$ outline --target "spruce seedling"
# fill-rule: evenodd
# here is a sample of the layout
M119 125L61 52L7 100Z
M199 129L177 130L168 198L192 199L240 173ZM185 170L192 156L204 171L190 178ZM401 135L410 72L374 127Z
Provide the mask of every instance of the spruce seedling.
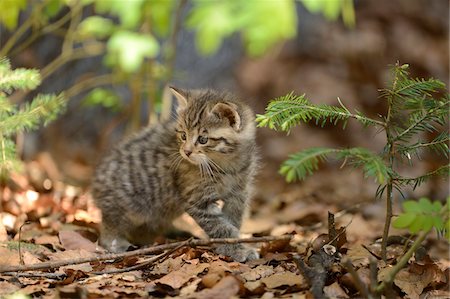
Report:
M20 106L11 103L8 97L14 90L20 90L35 89L40 83L40 75L37 70L20 68L12 70L9 61L5 58L0 58L0 182L3 184L9 177L10 172L17 169L20 165L16 152L16 146L13 140L14 135L23 131L36 129L41 124L46 124L55 119L59 113L61 113L65 105L62 95L46 95L42 94L38 95L30 102Z
M346 165L362 168L365 177L374 177L379 185L376 196L381 197L384 193L386 197L386 218L382 242L382 257L386 261L386 249L392 215L392 201L394 189L401 192L403 187L408 186L415 188L434 176L448 176L449 170L449 164L444 164L432 171L417 177L407 177L397 172L399 163L405 161L412 166L416 160L422 158L423 151L432 151L447 158L449 154L448 149L449 134L447 130L450 98L444 82L434 79L414 79L410 78L407 64L402 65L398 63L392 67L393 78L389 87L381 90L381 98L387 103L387 112L378 119L371 118L358 111L351 112L338 97L339 106L334 106L321 104L317 105L311 103L304 95L298 96L292 93L273 100L268 104L265 114L257 116L258 126L289 132L291 128L302 123L313 121L318 125L322 126L328 122L335 125L339 122L343 122L344 128L349 119L354 119L366 127L375 127L381 132L385 133L386 141L383 151L378 153L362 147L338 149L328 148L310 148L291 155L281 166L280 173L290 182L303 179L318 169L319 163L327 159L332 155L338 159L346 161ZM431 140L424 140L424 133L431 133L437 135Z

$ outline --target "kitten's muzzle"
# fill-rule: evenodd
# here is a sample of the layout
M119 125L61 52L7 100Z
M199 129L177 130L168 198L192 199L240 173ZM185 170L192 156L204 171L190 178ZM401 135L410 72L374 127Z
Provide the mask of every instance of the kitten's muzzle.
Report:
M192 151L187 149L184 149L184 152L187 157L189 157L192 153Z

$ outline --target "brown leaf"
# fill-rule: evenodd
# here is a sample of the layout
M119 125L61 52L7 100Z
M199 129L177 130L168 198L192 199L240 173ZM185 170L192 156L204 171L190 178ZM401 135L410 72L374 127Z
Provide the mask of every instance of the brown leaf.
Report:
M269 253L275 253L279 252L292 251L293 249L290 245L290 240L288 239L286 240L279 240L271 242L265 243L261 248L261 256L265 256Z
M424 288L428 287L432 283L437 284L441 283L445 283L445 277L442 271L438 267L437 265L420 265L413 263L408 269L404 269L399 272L395 278L394 283L404 292L411 298L418 298L422 293Z
M228 299L238 294L240 287L240 283L237 279L230 275L225 277L211 289L205 289L195 294L193 294L192 298L201 299L207 299L211 298L218 299Z
M96 252L97 250L97 246L91 241L85 238L78 233L74 231L66 230L64 230L59 232L59 238L61 243L66 250L77 249L81 249L85 250L89 252Z
M272 266L261 265L249 271L245 272L241 274L241 277L247 281L255 281L265 277L267 277L274 274L275 272Z
M191 279L195 277L200 273L204 271L209 265L205 263L203 263L196 265L186 264L182 266L179 270L173 271L159 279L153 282L157 283L167 285L174 289L178 289L181 287Z
M0 281L0 297L13 293L20 289L21 288L17 285L10 283L6 281Z
M48 254L49 258L52 260L65 260L83 258L87 257L91 257L95 254L82 249L77 249L79 250L71 250L61 251L53 253ZM88 263L84 263L82 264L65 266L60 268L63 272L66 269L80 270L85 272L89 272L92 271L92 266Z
M328 286L325 286L323 290L325 295L327 295L329 299L330 298L349 298L349 297L337 282L334 282L334 283Z
M305 285L305 281L303 277L303 276L290 272L286 272L284 273L276 273L270 276L262 278L260 282L264 283L269 289L276 288L283 286L286 286Z

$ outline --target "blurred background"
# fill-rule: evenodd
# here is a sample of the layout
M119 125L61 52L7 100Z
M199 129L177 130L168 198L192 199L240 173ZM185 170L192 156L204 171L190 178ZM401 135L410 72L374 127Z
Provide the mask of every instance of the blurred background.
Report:
M126 135L157 121L170 109L170 99L165 88L169 83L182 88L211 88L231 91L247 101L259 115L270 100L289 93L304 94L314 103L337 104L338 97L348 106L372 116L385 113L385 104L377 92L390 81L389 67L397 62L409 64L412 76L424 78L433 77L449 83L449 2L440 0L261 0L239 1L137 0L122 1L94 0L7 0L0 2L0 55L10 59L13 68L34 68L41 71L42 83L36 90L13 93L10 98L14 103L25 103L38 93L65 93L67 111L45 128L16 137L19 154L27 162L26 171L29 180L36 190L49 190L56 187L48 182L63 182L83 189L87 188L95 165L108 149ZM386 137L350 121L345 131L341 126L320 128L313 124L299 126L288 135L262 128L258 130L258 143L261 149L261 170L257 184L256 203L270 203L284 194L295 199L352 204L374 199L376 183L363 178L361 171L339 169L339 165L331 161L317 174L305 181L287 185L278 173L279 165L291 153L313 146L348 147L361 146L381 152ZM409 196L427 195L433 198L444 198L448 193L447 182L436 179ZM432 156L408 170L411 176L432 170L443 161L444 157Z

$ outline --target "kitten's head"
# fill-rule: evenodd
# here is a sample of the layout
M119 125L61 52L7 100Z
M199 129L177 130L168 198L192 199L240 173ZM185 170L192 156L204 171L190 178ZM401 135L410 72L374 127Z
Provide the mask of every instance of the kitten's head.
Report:
M237 100L232 95L209 90L184 90L172 87L171 90L178 102L177 115L177 124L176 129L180 147L179 151L182 157L191 163L196 165L209 164L213 168L214 162L219 167L224 166L249 145L253 145L255 136L254 114L248 106Z

